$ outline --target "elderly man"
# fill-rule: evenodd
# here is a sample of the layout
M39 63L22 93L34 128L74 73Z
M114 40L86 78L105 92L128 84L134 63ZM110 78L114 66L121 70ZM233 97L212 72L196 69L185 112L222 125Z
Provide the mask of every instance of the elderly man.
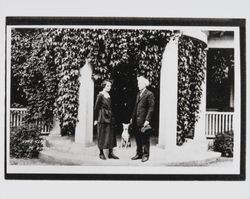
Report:
M153 93L146 88L149 84L148 80L142 76L141 76L137 78L139 91L137 95L137 98L133 113L131 120L131 121L135 134L136 144L137 146L136 155L130 159L134 160L141 159L143 159L140 161L145 162L149 159L150 139L150 129L151 129L150 125L151 123L154 110L154 97Z

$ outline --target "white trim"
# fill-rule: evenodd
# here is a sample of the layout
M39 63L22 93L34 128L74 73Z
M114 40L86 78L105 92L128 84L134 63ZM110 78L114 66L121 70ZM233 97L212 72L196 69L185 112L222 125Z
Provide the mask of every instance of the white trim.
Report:
M235 44L234 42L234 38L229 36L225 36L227 37L215 38L213 38L208 40L208 48L234 48Z
M184 35L195 38L196 39L198 39L202 41L207 44L207 35L203 32L195 30L185 30L184 32L183 30L183 35Z
M141 30L145 29L152 30L152 29L157 30L178 30L190 32L199 30L202 31L233 31L237 30L237 27L231 27L221 26L217 27L205 26L196 26L198 27L190 26L143 26L138 25L132 26L126 26L120 25L122 26L112 25L7 25L7 27L16 28L67 28L80 29L78 28L87 29L101 29L99 28L106 29L124 29Z
M134 173L138 174L141 173L146 174L144 173L175 174L191 174L200 173L204 174L208 173L229 174L239 174L240 156L240 120L241 122L240 113L240 68L239 33L239 29L235 27L190 27L186 29L199 30L235 30L235 40L234 38L235 46L235 118L238 118L234 121L235 131L235 149L234 166L229 168L224 168L218 167L214 168L202 167L147 167L116 167L94 166L89 167L87 166L74 166L74 168L71 166L27 166L9 165L9 129L10 123L9 119L10 113L10 71L11 65L10 61L11 55L11 28L23 28L40 27L44 28L46 26L7 26L7 52L6 56L7 70L6 72L7 76L6 109L6 122L7 136L6 140L7 168L7 173L82 173L80 174L87 173ZM159 27L153 26L151 27L146 27L149 29L171 29L170 26L161 26ZM175 30L185 29L185 27L177 26L172 28ZM108 26L96 26L93 28L98 28L103 27L108 28ZM62 26L50 26L55 28L62 28ZM132 29L139 29L133 26L134 27L128 26ZM63 26L66 28L72 28L72 26ZM127 27L120 27L116 27L120 29ZM140 30L145 27L140 26ZM77 28L84 26L75 26Z
M10 104L11 98L10 98L11 80L11 41L11 27L7 27L7 31L6 40L7 45L6 50L7 48L6 55L6 132L7 130L6 135L6 158L7 172L9 171L10 165L9 166L10 160L10 156L9 158L10 150L10 111Z
M235 63L234 68L234 113L235 113L233 122L234 132L234 164L239 170L240 168L240 160L241 132L241 72L240 57L241 53L240 48L240 41L239 28L237 29L239 30L234 32L235 37L234 42L234 59Z

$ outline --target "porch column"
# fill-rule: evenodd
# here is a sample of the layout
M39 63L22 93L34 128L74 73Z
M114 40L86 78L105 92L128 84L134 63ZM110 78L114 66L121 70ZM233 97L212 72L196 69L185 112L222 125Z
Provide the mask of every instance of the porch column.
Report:
M158 146L168 150L172 150L176 148L177 126L177 107L178 71L178 38L172 38L166 46L163 56L161 72L160 81L160 102L159 133L159 137Z
M82 144L87 147L93 144L93 116L94 94L94 82L92 78L92 68L89 62L87 60L85 64L80 70L80 75L79 79L80 83L79 94L79 100L78 117L79 121L76 126L75 137L75 142L78 143Z
M56 117L54 117L53 122L53 126L50 132L49 131L49 136L61 136L60 132L61 132L60 126L60 122L59 121Z

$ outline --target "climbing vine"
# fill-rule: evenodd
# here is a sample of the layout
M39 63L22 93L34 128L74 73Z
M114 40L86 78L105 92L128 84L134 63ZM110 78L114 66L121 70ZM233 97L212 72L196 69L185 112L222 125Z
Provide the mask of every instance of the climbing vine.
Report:
M14 28L12 31L11 52L11 62L12 76L16 81L17 86L18 84L17 90L22 92L25 97L27 105L28 113L26 119L30 122L34 121L37 119L42 119L47 125L51 123L51 119L53 116L54 102L57 95L57 77L56 70L55 66L53 62L53 46L51 41L48 37L48 32L41 29L19 29L17 32Z
M62 131L62 135L74 134L74 129L78 120L77 116L79 103L78 98L80 69L85 63L87 58L93 67L93 78L97 84L108 78L112 78L114 69L121 64L128 64L133 60L134 67L132 66L138 75L143 75L149 79L153 87L157 87L159 83L160 72L162 56L165 46L173 35L172 31L164 30L140 30L106 29L63 29L56 28L52 29L12 29L11 64L13 76L17 82L18 88L23 92L27 101L28 113L28 119L42 119L51 125L53 120L53 115L56 114L59 120ZM194 127L199 111L199 106L202 92L201 85L204 78L204 74L206 57L205 44L185 36L182 36L179 41L178 96L178 101L177 144L181 145L186 137L191 135L189 133L194 131Z
M56 28L52 29L12 29L11 64L13 76L17 82L18 88L23 92L27 101L28 113L28 119L42 119L51 125L55 113L60 121L60 125L62 130L62 135L74 134L74 129L78 120L77 116L79 103L78 98L80 69L85 63L87 58L93 67L93 78L97 84L108 78L112 78L114 69L121 64L129 64L133 60L133 68L138 75L143 75L149 79L153 88L159 86L159 80L162 56L165 46L173 35L172 31L164 30L137 30L115 29L81 29ZM177 144L181 145L186 137L191 135L189 133L194 131L194 127L199 111L199 106L202 92L201 85L204 79L204 75L206 56L205 44L185 36L182 36L179 41L178 96L178 101Z
M179 64L178 73L178 108L177 131L177 144L182 145L186 137L193 137L195 123L198 119L199 107L201 101L202 91L202 84L204 80L205 76L206 56L206 46L204 43L192 38L186 36L182 36L179 41L179 54L178 60Z
M140 30L106 29L83 29L53 28L51 29L12 29L12 45L11 58L12 76L19 80L18 89L22 89L27 100L28 112L28 117L30 120L40 118L48 122L51 126L54 113L60 121L62 135L74 134L74 128L77 122L77 116L79 103L78 98L80 69L88 58L93 68L93 78L98 85L103 79L112 78L113 70L120 64L129 63L129 60L133 60L134 68L138 75L145 75L151 82L153 87L158 86L163 49L173 35L172 31L164 30Z

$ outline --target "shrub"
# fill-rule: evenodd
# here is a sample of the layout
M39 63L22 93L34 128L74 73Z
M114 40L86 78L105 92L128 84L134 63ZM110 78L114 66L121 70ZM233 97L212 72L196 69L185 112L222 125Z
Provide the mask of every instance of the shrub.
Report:
M234 137L233 131L228 131L228 132L217 134L215 138L214 145L214 151L217 151L222 153L222 156L227 157L233 157L234 138L233 135Z
M21 126L10 132L10 157L17 158L37 158L39 153L42 149L43 147L42 143L41 130L36 126Z

